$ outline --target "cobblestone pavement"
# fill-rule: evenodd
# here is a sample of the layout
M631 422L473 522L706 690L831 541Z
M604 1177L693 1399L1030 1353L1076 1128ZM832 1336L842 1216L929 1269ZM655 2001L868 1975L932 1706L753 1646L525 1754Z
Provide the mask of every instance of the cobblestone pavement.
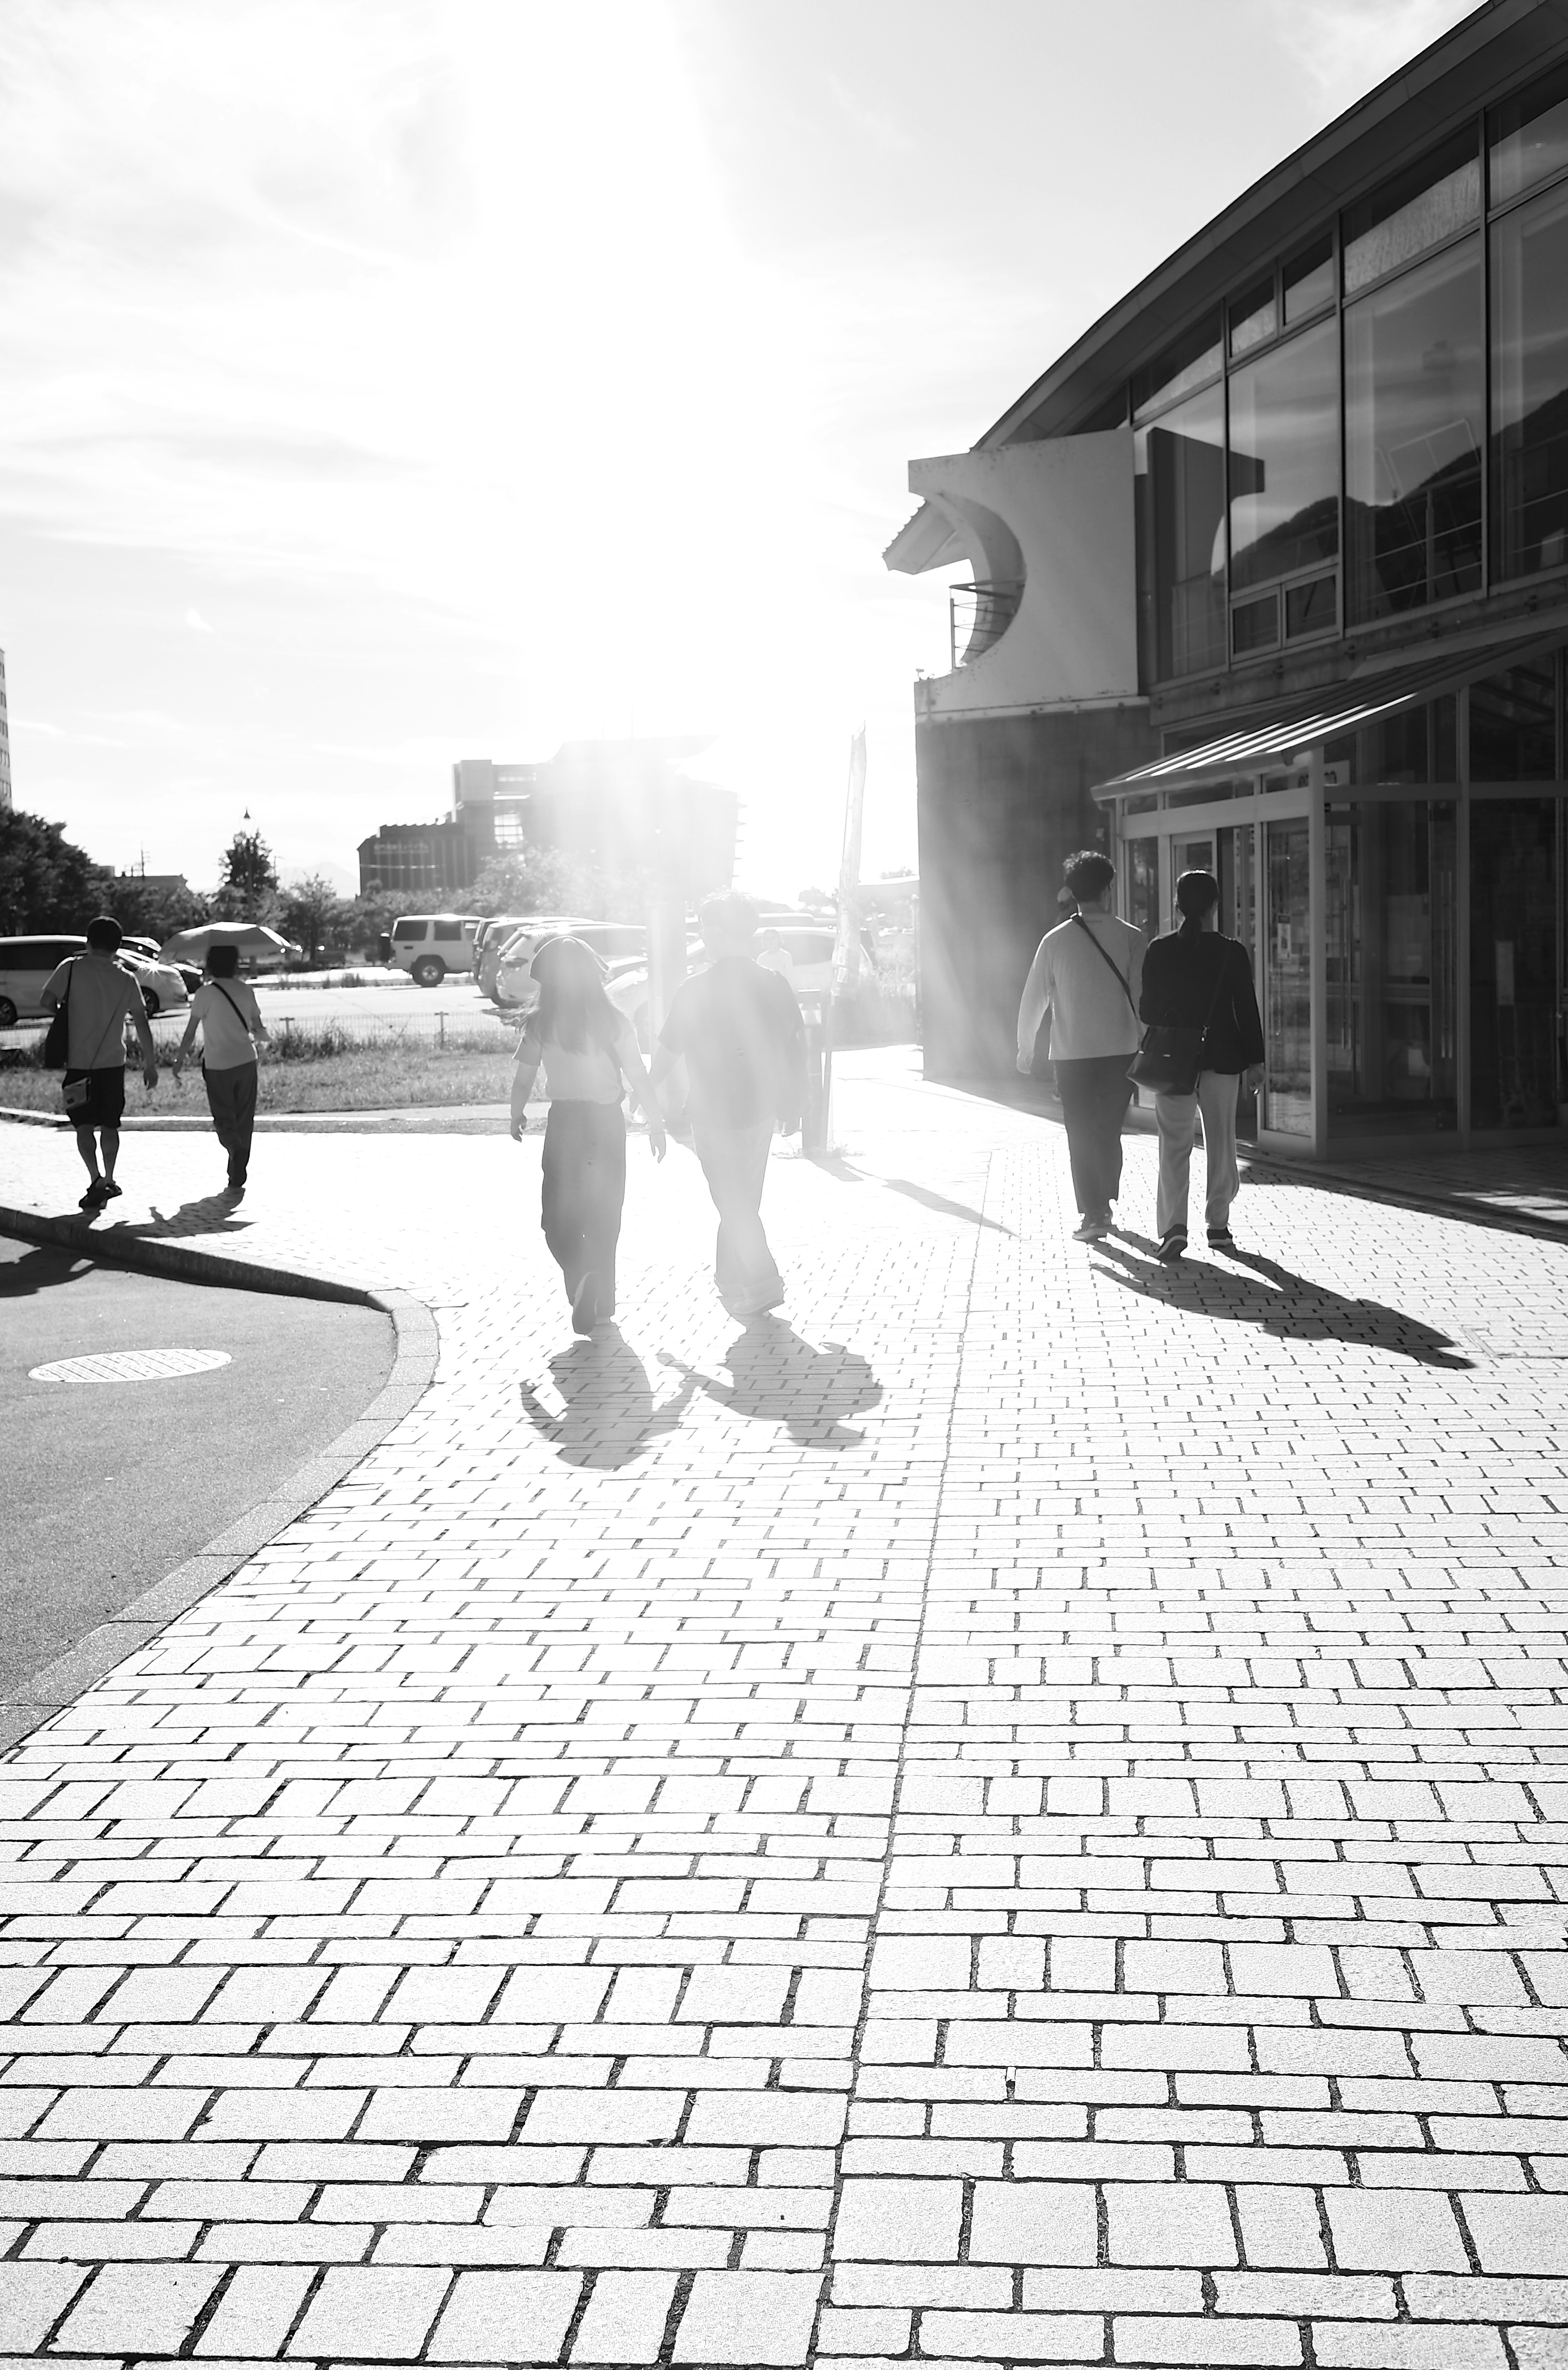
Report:
M0 2356L248 2363L1303 2364L1529 2370L1568 2361L1568 1778L1562 1764L1568 1248L1292 1185L1248 1191L1237 1260L1159 1270L1147 1233L1075 1246L1057 1131L911 1080L889 1061L846 1065L835 1164L773 1163L769 1218L792 1282L788 1325L738 1333L708 1294L708 1216L686 1154L656 1173L636 1145L620 1337L573 1346L538 1243L535 1144L269 1139L224 1248L410 1285L437 1309L442 1363L428 1396L352 1478L0 1767L7 1870L0 1904ZM192 1240L209 1232L185 1141L128 1143L125 1179ZM41 1130L0 1141L0 1199L63 1202L75 1156ZM1124 1209L1147 1230L1154 1147L1136 1139Z

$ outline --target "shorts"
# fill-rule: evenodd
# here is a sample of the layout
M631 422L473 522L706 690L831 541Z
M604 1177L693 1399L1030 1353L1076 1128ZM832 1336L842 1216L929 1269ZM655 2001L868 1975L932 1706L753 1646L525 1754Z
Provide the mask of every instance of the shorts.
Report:
M89 1082L86 1102L66 1110L66 1116L76 1130L118 1127L125 1107L125 1068L123 1064L85 1070L67 1068L63 1075L63 1085L82 1078Z

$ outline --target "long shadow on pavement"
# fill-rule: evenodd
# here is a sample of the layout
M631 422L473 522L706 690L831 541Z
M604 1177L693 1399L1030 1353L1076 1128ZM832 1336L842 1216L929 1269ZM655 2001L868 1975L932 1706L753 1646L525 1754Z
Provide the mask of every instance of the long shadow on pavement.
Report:
M781 1319L753 1318L723 1355L732 1381L727 1386L663 1352L661 1359L716 1402L754 1420L783 1425L798 1445L840 1449L862 1444L865 1433L847 1427L847 1419L881 1402L883 1393L866 1358L835 1342L816 1350Z
M617 1471L640 1457L652 1440L676 1429L698 1386L698 1376L688 1376L673 1398L656 1408L651 1380L640 1357L616 1328L605 1328L592 1340L582 1340L549 1360L549 1372L564 1404L564 1414L556 1417L527 1382L519 1386L523 1408L537 1432L566 1463L592 1469Z
M14 1260L0 1261L0 1300L26 1297L72 1281L93 1263L85 1254L56 1245L40 1245L25 1252Z
M1416 1317L1372 1300L1350 1298L1258 1254L1239 1251L1226 1254L1228 1265L1185 1260L1162 1266L1153 1255L1159 1247L1147 1238L1134 1237L1130 1243L1103 1241L1097 1247L1108 1262L1099 1270L1130 1290L1178 1310L1218 1319L1252 1324L1275 1338L1308 1341L1335 1340L1374 1346L1421 1363L1453 1370L1470 1370L1475 1363L1451 1338Z

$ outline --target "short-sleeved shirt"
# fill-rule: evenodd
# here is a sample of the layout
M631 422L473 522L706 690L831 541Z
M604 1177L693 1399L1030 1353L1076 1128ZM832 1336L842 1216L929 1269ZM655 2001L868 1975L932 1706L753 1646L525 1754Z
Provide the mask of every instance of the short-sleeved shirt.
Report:
M517 1062L542 1062L546 1099L551 1102L586 1102L607 1106L618 1104L624 1093L623 1072L628 1053L637 1053L636 1037L630 1021L618 1012L610 1051L591 1041L584 1050L569 1049L553 1040L541 1040L525 1026L517 1048Z
M67 1065L75 1070L122 1069L125 1063L125 1021L145 1015L137 983L110 958L91 952L71 958L57 967L43 987L40 1000L52 1007L67 1001L68 1041Z
M236 979L204 981L191 995L191 1014L201 1024L204 1064L212 1070L240 1066L257 1059L250 1030L261 1029L262 1023L252 988Z
M716 1125L748 1126L791 1117L798 1111L803 1085L803 1019L794 993L784 980L746 956L723 956L677 989L660 1036L663 1046L687 1062L694 1117Z

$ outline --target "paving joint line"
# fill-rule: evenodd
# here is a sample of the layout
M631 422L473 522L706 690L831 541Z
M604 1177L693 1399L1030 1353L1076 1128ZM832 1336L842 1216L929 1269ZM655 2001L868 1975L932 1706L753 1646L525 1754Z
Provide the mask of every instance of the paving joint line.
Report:
M835 2266L834 2248L845 2179L843 2163L870 2001L870 1973L894 1862L899 1814L933 1576L963 1380L968 1329L954 1368L944 1430L940 1474L931 1508L918 1615L913 1642L877 1897L870 1916L859 2005L849 2053L845 2132L836 2146L832 2203L824 2236L824 2277L804 2358L809 2364L818 2360L821 2318L826 2307ZM963 1294L965 1308L972 1307L980 1253L986 1238L986 1225L997 1153L986 1155L986 1182L977 1215L972 1222L973 1243Z
M0 1769L29 1737L212 1593L350 1475L414 1408L432 1379L439 1349L439 1328L425 1302L400 1288L364 1289L343 1286L328 1294L375 1309L391 1318L394 1340L391 1369L381 1389L361 1414L296 1468L295 1473L55 1660L23 1678L0 1701ZM291 1286L271 1282L260 1289L282 1292ZM0 1228L9 1214L0 1209Z

